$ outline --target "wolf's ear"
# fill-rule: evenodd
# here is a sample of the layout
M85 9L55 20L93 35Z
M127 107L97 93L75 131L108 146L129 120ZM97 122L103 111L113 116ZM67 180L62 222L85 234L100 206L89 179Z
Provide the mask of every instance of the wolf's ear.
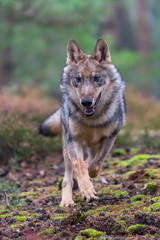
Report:
M100 37L97 41L94 51L92 55L92 59L93 58L97 60L101 63L103 62L110 63L111 63L111 58L108 43L107 45L106 41L101 38Z
M84 54L80 49L75 41L71 39L68 44L67 47L67 62L68 64L72 62L78 63L77 62L84 58Z

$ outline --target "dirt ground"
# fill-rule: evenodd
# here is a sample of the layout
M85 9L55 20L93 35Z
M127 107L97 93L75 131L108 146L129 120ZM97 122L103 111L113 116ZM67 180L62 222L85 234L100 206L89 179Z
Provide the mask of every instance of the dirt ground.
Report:
M63 159L60 151L57 151L43 160L27 162L21 162L20 169L14 170L2 165L0 169L1 192L0 197L0 239L5 240L25 240L48 239L58 240L63 239L73 239L80 240L84 239L133 240L160 239L160 154L149 155L145 152L132 149L116 149L112 151L112 156L105 162L104 167L99 177L94 180L94 185L98 195L99 199L93 202L87 203L82 199L78 190L76 181L74 181L74 186L73 197L76 203L75 207L60 207L59 204L61 196L61 182L64 172L64 168Z

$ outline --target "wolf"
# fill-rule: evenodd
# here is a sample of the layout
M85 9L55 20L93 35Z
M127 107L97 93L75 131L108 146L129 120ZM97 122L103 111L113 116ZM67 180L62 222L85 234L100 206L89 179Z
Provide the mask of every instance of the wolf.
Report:
M59 206L67 206L75 204L72 197L73 177L73 171L77 180L79 190L82 196L85 200L90 201L98 198L91 179L98 175L102 167L103 163L111 149L121 128L125 123L126 109L124 95L125 84L116 68L111 62L109 47L105 40L99 37L92 55L88 55L84 54L75 41L71 39L67 46L67 55L66 66L63 73L60 87L62 94L62 104L60 109L59 109L40 124L39 129L39 133L45 136L54 136L58 134L62 134L63 150L63 154L65 166L65 172L62 184L62 198Z

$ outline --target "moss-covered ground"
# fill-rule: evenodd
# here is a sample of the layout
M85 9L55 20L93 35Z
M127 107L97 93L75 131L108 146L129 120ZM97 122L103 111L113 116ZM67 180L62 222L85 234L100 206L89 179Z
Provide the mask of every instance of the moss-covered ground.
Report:
M121 239L138 239L137 236L143 236L143 239L157 239L160 234L160 153L152 155L140 153L134 154L127 153L119 156L115 156L115 150L112 158L111 156L105 163L101 175L94 180L95 189L97 190L99 199L90 203L86 203L81 197L77 188L76 180L74 183L73 197L76 203L74 207L61 208L59 205L61 195L60 184L64 169L63 163L61 160L61 153L56 153L55 158L58 164L52 165L52 160L46 160L37 164L35 168L27 166L17 172L12 172L1 180L1 185L4 189L1 189L0 220L1 229L0 234L8 239L90 239L113 239L118 236ZM8 237L9 235L13 238Z

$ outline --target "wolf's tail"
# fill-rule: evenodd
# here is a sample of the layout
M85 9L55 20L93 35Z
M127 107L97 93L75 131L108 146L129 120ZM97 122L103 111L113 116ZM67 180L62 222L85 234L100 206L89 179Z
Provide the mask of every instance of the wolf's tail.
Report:
M39 127L38 132L39 130L39 134L46 136L53 136L60 135L62 132L61 120L60 113L61 109L58 110L51 115L40 124Z

